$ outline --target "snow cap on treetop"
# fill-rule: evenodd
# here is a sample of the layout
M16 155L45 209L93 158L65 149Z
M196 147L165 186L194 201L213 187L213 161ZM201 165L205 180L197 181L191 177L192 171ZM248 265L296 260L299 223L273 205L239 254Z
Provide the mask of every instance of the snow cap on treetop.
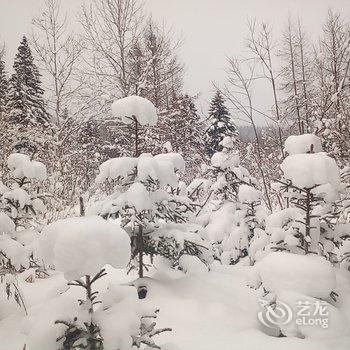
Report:
M226 135L220 143L220 145L221 145L225 148L229 149L233 149L234 147L234 138L227 136Z
M77 217L60 220L50 224L43 230L43 234L39 241L38 252L38 256L43 259L45 263L54 265L57 270L63 272L66 280L75 280L87 275L95 275L107 264L117 268L122 268L126 266L130 259L130 239L127 233L121 228L97 216L88 216L86 217Z
M334 159L328 156L324 153L317 153L315 154L296 154L288 156L281 165L282 170L285 178L291 181L293 185L299 188L311 188L317 185L330 184L337 189L341 185L340 176L340 171Z
M119 99L113 102L112 107L111 106L113 116L120 119L124 124L130 124L134 121L134 117L141 125L156 125L158 119L157 114L156 107L148 100L142 97L133 95L123 98Z
M322 147L320 138L313 134L303 134L301 135L293 135L288 137L285 142L285 149L288 153L290 155L308 153L315 153L322 152Z

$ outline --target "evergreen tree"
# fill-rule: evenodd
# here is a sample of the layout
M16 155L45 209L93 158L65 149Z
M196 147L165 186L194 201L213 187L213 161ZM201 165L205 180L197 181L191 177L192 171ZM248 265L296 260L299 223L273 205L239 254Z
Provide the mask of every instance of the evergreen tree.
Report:
M5 63L0 57L0 116L5 112L6 102L7 102L8 86L8 81L6 75L5 67ZM1 116L0 119L1 121Z
M3 61L1 55L0 57L0 143L3 153L5 150L5 145L7 144L6 140L5 121L4 122L6 107L8 91L8 81L6 75L5 66L5 62ZM0 162L0 172L5 166L4 161L5 157L1 157Z
M206 153L210 158L214 153L222 150L222 146L220 144L226 135L230 137L238 136L238 131L231 119L230 113L225 105L224 99L220 91L217 91L211 102L209 110L209 126L206 131L205 135L206 147Z
M186 174L187 180L193 179L198 171L200 166L203 162L204 154L204 146L203 137L204 133L203 124L196 108L193 97L186 95L174 96L171 105L167 111L160 116L159 130L161 145L169 141L171 144L174 151L180 153L183 157L186 163Z
M47 112L43 97L44 90L41 87L40 75L35 63L26 37L24 36L18 48L18 51L15 57L13 68L14 72L9 81L9 87L7 107L8 113L6 120L11 138L12 147L17 150L27 150L33 153L38 152L39 148L44 147L45 141L44 135L50 133L50 117Z

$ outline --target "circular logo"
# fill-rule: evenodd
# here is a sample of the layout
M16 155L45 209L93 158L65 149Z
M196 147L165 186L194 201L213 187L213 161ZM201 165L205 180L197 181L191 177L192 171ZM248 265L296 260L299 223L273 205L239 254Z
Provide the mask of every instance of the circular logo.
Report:
M264 309L258 313L258 318L261 323L265 326L269 328L274 328L277 326L285 325L291 322L293 315L292 309L285 303L278 301L274 306L274 307L267 302L268 301L260 300L259 301Z

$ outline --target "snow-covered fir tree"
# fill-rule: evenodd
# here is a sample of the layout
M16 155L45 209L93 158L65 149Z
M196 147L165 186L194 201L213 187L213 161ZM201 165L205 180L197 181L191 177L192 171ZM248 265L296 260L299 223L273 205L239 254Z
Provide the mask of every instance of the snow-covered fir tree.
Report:
M5 116L8 94L8 81L6 73L5 64L5 63L2 56L0 56L0 142L3 152L5 152L5 148L8 148L8 144L6 141L7 135L5 121ZM1 157L0 162L0 169L4 169L5 165L4 163L5 157Z
M201 194L202 200L199 212L199 221L203 224L208 235L214 247L216 259L220 260L223 264L234 264L248 255L250 244L255 234L264 227L264 221L266 213L266 209L262 201L262 193L256 189L257 183L256 179L250 175L246 168L240 166L240 158L236 143L234 139L230 137L225 137L221 142L222 151L217 152L212 156L210 166L206 167L204 177L209 177L211 184L203 179L197 179L189 186L191 193L198 191L207 192L207 195Z
M6 106L7 102L8 88L8 81L6 73L5 64L5 63L1 56L0 57L0 115L2 115L5 111Z
M208 122L208 126L205 133L206 153L210 158L214 153L222 150L221 142L226 136L230 137L234 137L238 136L238 132L237 128L233 122L230 114L228 109L225 105L225 101L223 96L221 92L217 90L210 104L209 111Z
M40 162L30 160L29 156L23 154L15 153L9 156L7 163L10 172L8 181L5 184L0 181L0 263L1 269L0 278L4 285L9 298L12 295L19 306L26 308L23 296L18 286L16 275L32 268L32 272L26 277L29 280L35 279L35 275L41 275L42 272L37 260L33 256L33 247L32 243L38 238L39 234L37 230L40 228L40 216L45 213L46 209L44 202L44 195L40 190L40 184L47 178L46 168L44 164ZM4 174L0 174L0 178L5 178Z
M50 301L41 313L42 319L53 319L52 323L45 322L48 336L44 337L40 336L40 328L34 327L30 330L28 345L32 348L42 348L50 342L50 349L64 350L81 349L97 350L108 348L113 349L124 348L127 344L129 348L138 347L143 344L153 348L159 348L153 340L153 336L172 329L167 328L157 329L154 320L159 310L143 305L138 298L136 288L129 286L110 285L106 293L101 293L95 289L95 283L107 275L105 264L117 269L124 268L130 259L130 240L126 232L121 228L97 216L71 218L56 221L45 228L39 241L37 253L48 265L54 266L63 272L69 287L81 288L86 297L77 300L64 293ZM57 313L57 304L61 309ZM53 335L48 329L54 329ZM81 246L87 247L82 251ZM70 239L74 235L74 242ZM63 255L61 249L65 251Z
M13 150L35 153L44 153L52 142L53 129L50 123L50 117L46 110L45 103L43 97L44 92L41 86L40 74L35 64L27 38L24 36L18 48L13 67L14 71L9 81L8 99L6 108L7 112L5 121L8 132L8 137Z
M340 171L334 159L322 152L321 140L313 134L305 134L297 136L290 136L285 143L285 150L289 154L281 164L283 176L274 186L282 193L288 207L273 213L266 219L266 235L261 235L257 240L266 243L259 247L260 243L254 243L261 249L254 258L259 258L271 250L276 251L286 251L298 254L319 254L325 256L328 260L334 261L333 249L340 244L341 238L336 233L336 227L341 210L340 201L344 186L341 182Z
M183 157L187 165L186 179L189 180L195 177L199 170L205 156L204 141L204 126L195 105L195 99L188 95L174 95L171 104L167 110L162 112L160 117L159 130L161 146L168 141L171 143L174 151L180 153Z
M96 179L97 183L107 183L106 189L111 186L111 195L97 204L93 210L104 217L120 218L122 225L128 232L131 238L132 252L131 268L137 268L139 277L143 277L148 263L145 256L161 255L167 258L175 265L183 254L195 255L203 260L210 259L210 248L205 240L198 231L198 227L192 227L186 224L188 214L194 211L192 202L179 188L178 172L184 171L184 161L180 154L171 152L153 156L149 154L143 154L133 157L121 157L108 160L100 166L100 173ZM146 99L136 96L131 96L115 102L112 108L114 113L127 123L131 120L136 124L147 125L156 123L157 117L155 107ZM139 153L137 141L135 142L135 155Z

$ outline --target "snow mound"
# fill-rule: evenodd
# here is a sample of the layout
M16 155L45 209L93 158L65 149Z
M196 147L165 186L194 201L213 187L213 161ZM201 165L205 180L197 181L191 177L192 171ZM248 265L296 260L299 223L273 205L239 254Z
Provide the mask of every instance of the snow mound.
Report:
M48 264L53 264L58 271L62 271L67 280L74 280L86 275L95 275L107 264L117 268L122 268L126 266L130 259L130 239L126 232L118 226L106 221L98 216L90 216L86 217L79 217L60 220L49 225L43 230L43 236L39 239L38 255Z
M156 109L154 105L148 100L139 96L132 95L118 100L112 103L112 114L117 118L121 119L122 122L126 124L130 124L134 121L134 117L141 125L156 125L158 118Z
M334 270L330 262L319 256L304 255L300 255L283 252L275 252L269 254L256 265L264 288L279 295L283 291L291 291L304 294L311 297L327 299L336 286L336 278Z
M285 178L292 181L292 184L300 188L311 188L315 186L329 183L336 188L340 186L340 172L335 160L323 153L319 153L317 154L297 154L288 156L283 162L281 166Z
M23 178L25 177L29 179L35 179L41 181L46 180L47 176L47 172L46 167L43 163L36 161L31 160L30 157L24 154L16 153L12 153L8 158L7 163L10 170L15 178Z
M322 147L320 138L313 134L303 134L301 135L293 135L288 137L285 142L285 149L288 153L290 155L308 153L312 150L313 154L314 153L322 152Z
M278 296L277 301L279 303L283 303L289 306L292 311L292 321L286 324L280 324L281 329L284 334L289 337L306 337L314 340L318 339L328 343L331 338L341 338L346 331L347 320L336 307L324 301L298 293L285 291ZM306 307L307 312L300 312L304 304ZM317 317L319 324L313 320Z

